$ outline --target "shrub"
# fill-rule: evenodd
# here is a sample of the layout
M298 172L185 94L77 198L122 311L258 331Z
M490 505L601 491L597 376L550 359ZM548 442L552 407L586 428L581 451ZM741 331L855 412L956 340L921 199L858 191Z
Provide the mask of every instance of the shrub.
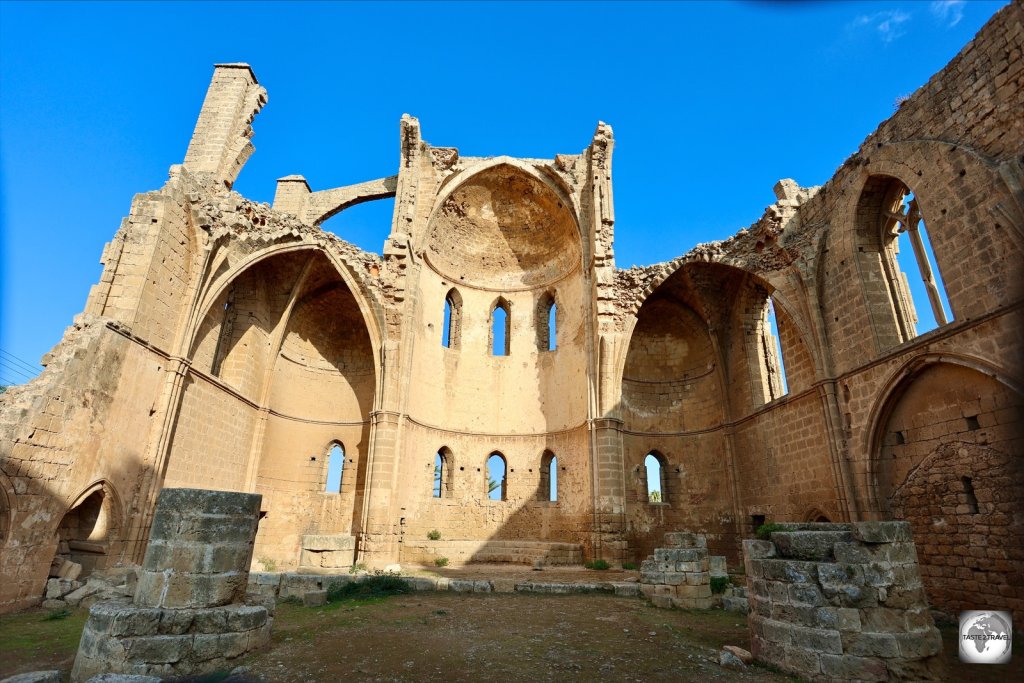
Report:
M428 532L427 536L429 540L436 541L441 539L441 532L435 529Z
M598 570L607 570L610 566L608 562L602 559L599 559L588 562L584 565L587 569Z
M52 610L45 616L43 620L46 621L62 620L70 616L71 616L72 612L66 609L60 609L56 610Z
M720 577L722 576L712 576L710 579L711 590L713 594L719 594L724 592L726 588L731 582L728 576Z
M351 566L349 573L354 574L361 571L367 571L367 565L364 563L356 563Z
M446 557L439 557L434 560L434 564L438 567L446 567L449 563L449 559Z
M635 563L629 562L624 562L621 567L625 570L635 570L637 569L637 565Z
M756 533L757 538L765 540L768 540L772 532L784 530L783 525L773 522L769 522L761 525L757 530Z
M378 573L361 581L341 582L333 582L327 586L327 602L337 602L347 600L355 600L385 597L390 595L403 594L411 592L411 588L403 579L393 574Z

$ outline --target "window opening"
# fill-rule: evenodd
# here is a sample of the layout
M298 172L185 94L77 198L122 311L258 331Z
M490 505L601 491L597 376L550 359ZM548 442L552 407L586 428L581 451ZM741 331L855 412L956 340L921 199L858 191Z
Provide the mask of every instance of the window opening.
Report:
M442 345L447 348L456 349L460 347L462 302L461 297L457 290L451 289L446 296L444 306L444 317L442 329Z
M887 214L890 220L883 239L898 271L887 273L894 301L902 307L902 314L898 315L905 340L946 324L953 318L947 296L917 199L906 187L901 187L897 195L896 208ZM906 273L915 273L917 277L908 278ZM894 270L890 261L889 270Z
M325 487L325 492L332 493L340 493L343 479L344 462L345 456L343 447L340 444L336 443L331 446L328 457L328 466L327 479Z
M233 329L236 317L236 311L234 305L235 288L233 283L228 289L226 299L223 305L221 326L214 352L211 367L211 375L219 377L221 373L222 365L224 358L227 354L228 346L233 335Z
M433 498L439 498L449 497L451 489L451 462L450 451L445 447L443 447L436 453L434 463L433 490Z
M782 350L774 299L769 296L767 300L765 311L767 324L763 326L762 346L768 378L769 400L773 400L789 393L783 354Z
M491 312L491 351L493 356L510 356L510 339L511 333L510 306L508 302L500 298L495 304Z
M558 498L558 486L557 482L558 476L557 457L550 451L545 451L542 460L540 472L540 482L538 492L538 499L542 501L557 502Z
M978 502L973 486L972 477L963 476L961 479L966 500L970 513L975 514L979 513Z
M766 520L765 515L751 515L751 523L752 533L756 534L759 528L765 524Z
M540 352L555 350L557 346L557 304L553 293L549 292L544 294L538 302L536 317L537 347Z
M489 499L494 500L507 500L507 465L503 456L499 453L495 452L490 455L487 462L487 491Z
M652 452L646 456L645 461L647 492L648 501L652 503L662 503L667 502L667 488L665 485L665 464L660 456L654 452Z

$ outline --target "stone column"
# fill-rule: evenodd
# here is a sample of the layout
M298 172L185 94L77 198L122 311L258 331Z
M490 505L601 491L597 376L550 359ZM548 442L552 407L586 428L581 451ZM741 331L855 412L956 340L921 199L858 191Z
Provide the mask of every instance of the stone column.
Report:
M766 540L744 540L744 550L750 612L748 619L752 637L752 653L759 659L808 681L862 680L867 681L941 680L941 637L931 617L919 573L915 549L907 522L862 522L851 524L784 524Z

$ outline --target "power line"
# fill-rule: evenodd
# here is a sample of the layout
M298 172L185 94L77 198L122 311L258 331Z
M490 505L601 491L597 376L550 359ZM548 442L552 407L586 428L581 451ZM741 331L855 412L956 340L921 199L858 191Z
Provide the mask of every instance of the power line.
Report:
M6 356L10 359L16 362L28 370L36 374L40 372L38 364L31 364L12 354L1 348L0 349L0 355Z
M24 377L29 380L35 376L21 369L0 356L0 367L6 367L6 370L10 372Z

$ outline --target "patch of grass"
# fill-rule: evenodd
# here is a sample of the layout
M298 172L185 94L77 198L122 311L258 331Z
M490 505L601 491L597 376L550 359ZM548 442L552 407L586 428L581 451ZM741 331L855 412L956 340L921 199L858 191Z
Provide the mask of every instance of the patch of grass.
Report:
M264 571L269 572L275 572L277 568L276 562L269 558L259 558L257 562L260 562L263 567Z
M757 529L756 534L757 538L764 540L768 540L772 532L785 530L784 529L783 525L772 522L764 523Z
M711 590L713 594L720 594L724 592L726 588L731 582L729 577L712 576L710 579Z
M597 570L606 570L610 568L610 566L608 562L602 559L600 559L586 562L584 566L588 569Z
M427 533L428 540L436 541L441 539L441 533L438 529L434 529Z
M381 598L393 595L411 593L411 588L406 582L396 575L380 573L357 582L335 582L328 585L327 592L327 600L331 603L353 600L364 600L374 598Z
M434 560L435 566L440 567L446 567L449 563L449 559L446 557L439 557Z
M368 569L366 563L356 563L351 566L349 573L354 574L361 571L365 572Z
M635 570L637 569L637 565L635 563L629 562L624 562L621 567L625 570Z

